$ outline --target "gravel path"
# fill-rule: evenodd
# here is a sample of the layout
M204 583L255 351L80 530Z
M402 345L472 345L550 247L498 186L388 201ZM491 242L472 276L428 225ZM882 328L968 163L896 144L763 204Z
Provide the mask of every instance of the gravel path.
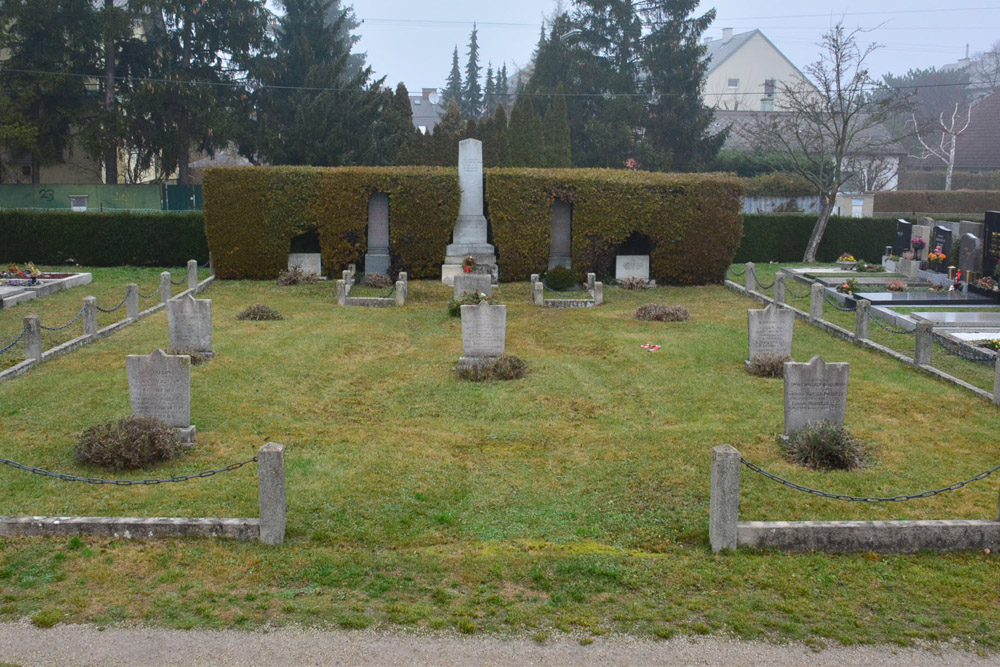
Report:
M253 632L144 629L100 629L88 625L62 625L45 630L23 623L0 623L0 662L21 665L269 665L432 665L444 667L462 665L596 665L603 667L646 665L734 665L757 664L802 667L806 665L1000 665L1000 656L985 658L941 646L925 650L881 646L832 648L817 653L800 645L783 646L709 638L650 641L619 637L598 639L586 647L571 639L559 639L540 644L527 639L505 640L486 638L286 629Z

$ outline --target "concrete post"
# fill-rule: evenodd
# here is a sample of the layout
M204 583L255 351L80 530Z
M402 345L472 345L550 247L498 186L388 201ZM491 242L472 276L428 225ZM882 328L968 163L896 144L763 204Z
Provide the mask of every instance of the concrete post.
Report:
M408 298L408 272L399 272L397 280L403 282L403 286L404 302L406 297Z
M709 534L711 547L714 552L725 550L737 550L737 528L739 516L739 492L741 468L741 455L735 448L728 444L712 448L710 500L710 521Z
M533 284L532 293L533 305L538 306L544 306L544 300L543 283L539 281Z
M354 273L350 270L344 270L342 273L342 279L345 285L345 296L349 294L354 283Z
M593 290L596 282L596 273L587 273L586 278L586 284L588 290Z
M1000 354L998 354L995 364L995 373L993 397L993 402L998 405L1000 405Z
M745 265L745 271L744 275L745 281L745 286L746 290L751 292L757 290L757 285L755 275L755 265L751 262L747 262Z
M818 282L811 285L810 298L810 318L812 322L823 320L825 293L825 286Z
M400 280L395 283L396 290L395 293L395 306L401 306L405 305L406 289L406 283Z
M82 319L83 323L83 335L88 336L92 336L96 334L98 326L97 317L97 302L96 297L90 296L83 299L83 315Z
M342 279L337 281L337 299L338 305L342 306L346 305L346 298L347 294L345 281Z
M126 284L126 315L128 319L134 320L138 318L139 310L139 290L138 285L134 283Z
M261 447L258 453L258 470L260 529L260 541L265 544L276 545L283 543L286 529L286 484L284 460L284 448L281 444L270 442Z
M916 333L914 359L914 364L918 366L930 364L933 340L932 336L933 326L932 322L918 322L916 325Z
M774 302L777 304L785 304L785 277L783 273L779 272L775 274L774 281Z
M197 289L198 283L198 265L196 260L192 259L187 262L187 288L193 292Z
M530 283L530 291L533 299L535 284L540 280L539 274L531 274L529 279Z
M856 307L855 340L864 340L870 338L870 310L871 302L862 298L857 303Z
M603 302L603 283L598 281L594 283L593 288L593 294L595 305L601 305Z
M27 331L25 338L25 360L41 360L42 356L42 332L40 324L40 318L36 315L29 315L24 318L24 326Z
M160 287L159 289L161 297L161 303L166 304L168 300L172 297L172 289L171 276L169 272L162 272L160 275Z

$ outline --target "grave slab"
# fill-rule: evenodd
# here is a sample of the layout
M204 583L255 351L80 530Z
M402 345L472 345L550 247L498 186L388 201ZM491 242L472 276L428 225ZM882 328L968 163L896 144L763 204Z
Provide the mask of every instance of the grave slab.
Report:
M634 255L630 256L616 256L616 280L622 280L635 277L645 280L649 280L649 256L645 255L637 256Z
M1000 312L918 312L910 314L913 320L920 321L925 321L933 323L935 327L978 328L995 328L1000 330Z

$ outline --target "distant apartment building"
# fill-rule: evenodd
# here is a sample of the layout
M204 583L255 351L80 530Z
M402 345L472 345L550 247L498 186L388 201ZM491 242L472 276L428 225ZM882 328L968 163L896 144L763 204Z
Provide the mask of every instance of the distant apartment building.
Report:
M423 88L420 95L409 95L414 125L422 134L431 134L434 128L446 110L440 103L440 98L436 88Z

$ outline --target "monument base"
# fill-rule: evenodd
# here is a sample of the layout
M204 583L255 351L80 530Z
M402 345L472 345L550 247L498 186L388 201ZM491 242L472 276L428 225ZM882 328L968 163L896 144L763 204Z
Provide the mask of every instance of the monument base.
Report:
M455 276L465 273L463 264L465 259L471 256L476 262L476 268L473 272L479 274L490 274L492 281L496 285L498 276L497 264L493 246L489 244L450 244L447 249L445 262L442 266L442 283L449 286L453 286Z
M175 431L181 443L188 447L193 447L195 443L196 426L191 425L185 428L181 427L175 428Z
M364 259L364 272L366 275L375 274L388 275L391 264L391 258L389 254L373 253L367 253Z

